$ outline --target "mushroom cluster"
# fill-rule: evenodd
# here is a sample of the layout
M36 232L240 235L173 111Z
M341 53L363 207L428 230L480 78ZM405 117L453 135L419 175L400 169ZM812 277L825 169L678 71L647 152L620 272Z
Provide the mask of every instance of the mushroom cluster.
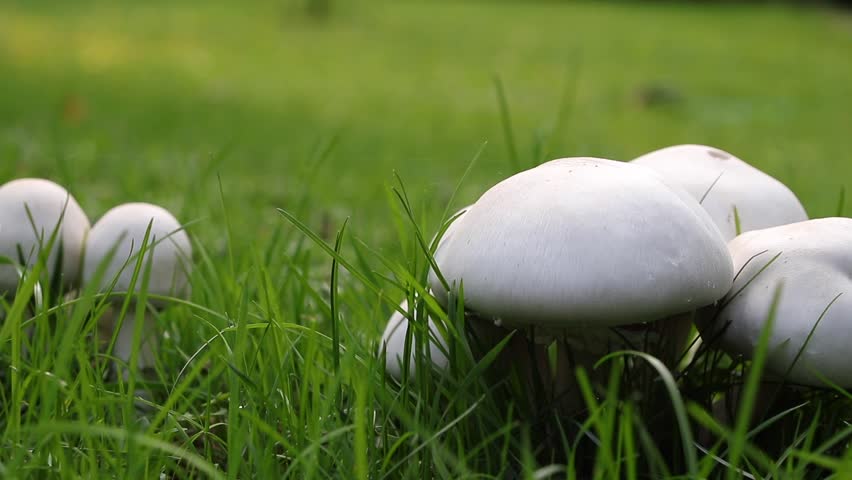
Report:
M564 381L576 365L588 366L607 352L625 348L645 350L672 366L684 347L697 311L703 337L718 336L720 347L735 355L750 356L772 304L773 292L783 285L770 347L769 375L815 386L826 380L852 386L852 369L835 357L852 339L844 327L852 302L846 295L852 284L852 257L846 252L852 241L852 220L837 218L810 220L796 196L782 183L723 150L701 145L679 145L652 152L628 162L585 157L556 159L507 178L486 191L475 203L461 210L438 243L434 255L436 268L428 274L428 290L444 307L463 290L465 311L475 336L495 344L512 330L518 330L497 363L519 369L522 375L550 368L545 349L556 341L556 376ZM66 292L88 285L110 296L100 322L102 340L110 341L120 368L133 360L133 351L139 351L134 368L145 369L155 365L157 341L156 313L168 306L167 298L186 298L190 291L192 245L180 222L164 208L146 203L129 203L112 208L92 226L78 203L63 187L43 179L19 179L0 186L0 272L0 295L14 295L23 275L43 258L45 274ZM389 321L381 339L388 374L401 379L405 363L416 369L411 350L407 300ZM448 366L447 343L430 317L428 329L429 356L438 370ZM136 305L143 286L147 286L146 305Z
M96 281L100 292L127 292L135 286L133 293L138 293L143 285L143 276L147 281L147 292L155 297L148 303L155 309L165 308L166 304L159 296L187 297L189 290L188 276L191 269L192 248L188 237L177 220L162 207L143 203L132 203L118 206L110 210L92 227L88 218L76 200L61 186L45 179L28 178L14 180L0 186L0 256L6 259L0 266L0 295L15 295L22 276L44 258L44 277L60 280L57 288L66 293ZM115 334L115 355L123 362L130 360L134 336L135 308L129 309L123 322L118 318L120 309L110 308L99 323L101 334L108 340ZM150 314L146 312L138 364L141 369L154 365L157 329ZM141 263L136 261L142 255Z
M588 364L612 349L656 346L655 354L671 362L683 347L691 326L691 313L718 300L728 292L733 278L733 266L724 239L711 218L695 199L650 169L639 165L594 158L570 158L555 160L510 177L485 192L449 229L434 253L439 272L430 271L429 286L438 301L446 305L449 293L463 286L465 306L478 337L498 341L512 329L523 330L505 348L499 368L514 366L523 378L547 368L546 345L558 340L556 377L571 376L574 364ZM397 376L402 352L392 357L389 341L388 371ZM404 319L393 316L382 340L392 339L387 332L399 332ZM448 360L432 348L432 358L441 366ZM571 381L559 377L557 383Z
M645 350L672 366L684 349L695 318L700 316L703 336L721 335L721 345L731 353L749 355L771 304L771 286L783 279L789 296L783 297L773 338L773 371L778 375L787 373L792 381L814 384L813 369L841 384L852 384L852 368L824 363L827 350L841 348L848 335L836 335L842 318L851 308L839 295L852 281L852 260L843 257L842 245L852 243L852 219L807 220L807 213L793 193L780 182L721 149L700 145L680 145L649 153L627 163L595 158L568 158L551 161L508 178L488 190L451 225L434 253L439 272L430 271L428 288L443 306L463 286L467 323L477 337L498 341L513 329L521 330L505 348L500 368L512 366L525 376L549 367L545 346L557 341L555 389L570 387L575 365L588 366L611 350L627 348ZM389 321L381 342L387 349L387 372L400 379L408 318L396 311ZM430 354L435 368L447 367L446 344L429 318ZM775 266L762 273L764 280L745 284L756 266L747 264L752 257L769 258L786 247ZM818 317L821 327L810 334L817 347L802 349ZM832 309L820 317L829 302Z
M670 183L681 187L697 200L710 215L727 241L744 232L807 220L807 213L793 192L781 182L726 151L706 145L687 144L666 147L640 156L631 162L653 169ZM693 356L702 342L698 339L693 345L689 357Z

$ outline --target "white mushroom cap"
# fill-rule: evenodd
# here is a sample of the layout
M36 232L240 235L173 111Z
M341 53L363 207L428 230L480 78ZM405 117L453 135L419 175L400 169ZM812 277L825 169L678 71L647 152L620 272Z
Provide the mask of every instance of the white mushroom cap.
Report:
M136 288L137 293L141 288L142 280L141 275L151 259L150 278L148 288L149 294L184 297L189 295L188 276L191 270L192 247L189 238L175 217L162 207L145 203L129 203L114 207L105 214L92 228L87 241L87 250L83 274L85 282L91 282L101 264L113 248L118 247L100 282L102 289L106 289L117 278L114 291L127 291L130 287L139 251L149 224L151 228L149 240Z
M455 231L436 252L436 262L450 285L464 282L465 305L479 314L512 325L535 325L558 328L584 325L611 326L655 320L713 303L728 291L733 277L732 263L723 238L709 216L694 199L678 188L670 188L654 171L638 165L592 158L558 159L510 177L488 190L456 224ZM445 292L434 274L430 276L430 285L439 297Z
M734 210L735 206L740 222L741 232L772 227L807 220L807 213L793 192L781 182L725 151L704 145L679 145L661 149L636 158L631 162L655 169L668 183L680 186L701 203L716 223L726 240L734 238L737 234Z
M404 359L405 343L409 323L407 318L398 311L394 311L389 320L381 339L381 344L386 350L386 372L394 378L398 380L402 378L402 371ZM437 369L442 370L447 367L449 360L443 353L447 347L445 340L437 330L431 318L428 322L429 328L429 345L431 360ZM412 339L410 354L409 373L415 375L415 357L414 344ZM407 300L403 300L400 305L400 309L407 310L408 306Z
M65 285L76 286L80 276L80 263L86 235L90 227L89 220L75 199L61 186L45 179L27 178L14 180L0 186L0 256L5 256L17 264L19 260L18 247L23 253L26 267L32 267L36 261L41 247L46 246L59 224L59 230L47 261L47 274L52 278L55 273L54 269L61 244L62 250L62 274ZM0 292L15 290L20 276L12 265L0 265Z
M826 307L840 294L817 326L809 342L790 372L789 380L799 384L824 385L813 372L818 372L844 387L852 387L852 364L849 353L852 345L852 232L852 218L824 218L745 233L728 243L736 268L739 273L723 308L712 325L702 324L702 336L727 351L750 357L753 353L769 313L776 287L783 285L770 339L766 371L776 376L785 375ZM780 253L779 257L762 272L758 272Z

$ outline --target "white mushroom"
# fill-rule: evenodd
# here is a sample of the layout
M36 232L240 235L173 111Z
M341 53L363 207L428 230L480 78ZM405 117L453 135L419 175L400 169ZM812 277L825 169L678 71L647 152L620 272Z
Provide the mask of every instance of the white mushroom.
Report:
M701 203L716 223L726 240L734 238L738 234L734 210L739 218L740 233L765 228L807 220L807 213L793 192L781 182L725 151L704 145L677 145L650 152L631 161L655 170L669 183L681 187Z
M405 343L409 322L407 318L398 311L394 311L389 320L381 339L381 346L386 349L386 372L392 377L398 380L402 379L403 366L405 349ZM449 360L444 353L447 348L445 340L435 327L434 322L430 319L428 323L430 332L428 342L432 364L441 371L447 367ZM413 376L416 372L414 344L412 340L409 358L409 373ZM400 305L401 309L408 310L408 300L403 300Z
M576 359L600 357L612 348L659 345L663 350L653 352L667 361L680 352L691 324L683 315L714 302L728 292L733 278L732 262L722 236L708 214L685 191L670 187L655 172L639 165L592 158L558 159L508 178L487 191L459 222L455 232L436 253L437 265L452 289L464 283L465 307L480 317L508 327L536 327L536 336L561 339L572 348L572 355L560 355L561 365L572 356ZM430 285L439 299L445 300L446 291L435 274L430 275ZM672 319L666 327L630 325ZM557 377L568 375L572 368L557 364ZM529 359L524 369L531 370Z
M150 226L150 232L135 289L137 293L141 291L144 275L149 272L148 294L186 298L190 290L188 279L191 268L192 248L188 236L174 216L159 206L143 203L130 203L115 207L107 212L93 227L89 235L83 273L86 284L97 280L101 291L106 291L114 281L113 292L126 292L130 290L136 264L146 232ZM153 318L148 312L144 319L144 326L138 366L142 368L153 366L157 339L157 329ZM115 355L126 362L130 359L135 319L135 307L131 307L121 325L114 351ZM102 327L109 331L106 338L110 339L119 312L119 308L112 308L104 317ZM164 308L168 302L152 298L149 303L156 308ZM100 269L106 267L101 278L95 278ZM115 251L108 264L102 266L112 251Z
M769 377L780 378L789 372L788 380L797 384L824 385L817 373L844 387L852 387L852 364L849 360L849 349L852 344L852 234L852 218L824 218L748 232L728 242L735 266L739 273L730 292L713 320L701 322L702 336L730 353L751 358L769 314L776 288L782 287L770 339L766 370Z
M483 315L508 325L554 327L614 326L651 321L713 303L727 292L733 276L730 255L718 230L696 201L677 189L670 188L653 171L637 165L594 158L557 159L509 178L484 193L460 222L454 233L436 253L436 260L447 282L457 285L464 280L466 306ZM444 289L432 274L429 283L440 298Z
M399 381L402 377L402 367L404 358L405 340L408 329L408 319L398 311L394 311L389 319L381 339L380 347L386 349L386 372ZM433 321L429 318L428 323L430 332L429 337L430 354L432 362L437 369L442 370L447 367L449 360L443 353L447 349L446 341L438 331ZM455 220L447 228L439 242L437 248L441 247L454 233L456 226L470 206L466 206L450 216ZM413 349L410 353L409 373L413 376L416 371L415 356ZM408 300L403 300L400 305L400 310L408 310ZM434 237L430 243L434 241Z
M32 267L38 259L41 248L46 247L55 231L56 236L45 265L47 278L53 278L60 273L65 287L72 288L79 283L81 258L86 235L90 227L88 218L74 198L62 187L48 180L28 178L14 180L0 186L0 256L4 256L25 269ZM0 265L0 294L15 291L19 280L19 271L12 265ZM57 263L61 250L61 272L56 272Z

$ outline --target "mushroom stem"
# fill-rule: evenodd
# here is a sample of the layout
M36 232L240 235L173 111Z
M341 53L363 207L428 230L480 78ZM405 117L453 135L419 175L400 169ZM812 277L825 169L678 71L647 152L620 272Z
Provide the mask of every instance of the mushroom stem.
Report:
M553 393L560 410L565 413L572 413L583 406L583 401L579 393L575 372L577 367L584 368L592 380L606 382L609 374L609 369L604 365L596 369L595 365L600 358L613 351L632 349L644 351L658 358L670 369L676 368L678 361L683 354L692 324L692 312L667 317L657 321L615 330L609 328L589 330L581 333L566 330L561 338L557 340L557 356L555 377L553 381Z
M645 351L657 357L669 368L674 368L682 355L691 330L692 312L670 316L632 329L615 331L609 328L588 329L584 332L566 332L557 342L555 371L551 368L548 353L548 344L534 341L524 332L518 329L497 356L491 368L495 375L504 376L513 372L517 375L521 388L533 394L529 407L534 412L551 405L564 414L573 414L584 406L576 380L575 371L577 367L583 367L594 382L607 380L609 370L605 365L595 370L595 363L607 353L623 349L635 349ZM496 325L492 322L472 314L468 322L479 344L480 356L504 339L512 330Z
M526 333L520 330L513 330L496 325L491 321L472 315L468 321L469 325L478 341L478 354L482 356L512 333L512 337L499 353L490 369L495 376L502 377L515 373L521 389L526 392L531 392L530 399L528 406L532 412L537 412L545 405L550 403L541 400L553 398L553 377L548 357L547 346L535 342L527 337Z
M670 369L676 368L678 363L686 353L687 343L692 329L694 312L687 312L685 313L673 315L652 323L649 326L650 331L656 334L657 345L648 345L654 350L656 350L658 358Z
M570 415L575 413L583 407L583 400L578 387L575 371L577 367L583 367L587 372L591 373L599 356L591 354L587 351L573 348L566 342L557 340L557 354L556 369L554 381L554 396L557 407L561 413Z
M135 342L139 344L136 362L136 366L139 372L154 367L158 343L156 323L151 313L146 311L142 319L141 329L137 325L137 317L134 304L127 311L117 333L112 353L119 361L115 361L116 372L121 371L125 380L129 377L130 371L129 366ZM119 322L120 309L111 306L108 311L101 317L98 327L101 343L107 347ZM137 329L141 332L141 336L136 340L136 333Z

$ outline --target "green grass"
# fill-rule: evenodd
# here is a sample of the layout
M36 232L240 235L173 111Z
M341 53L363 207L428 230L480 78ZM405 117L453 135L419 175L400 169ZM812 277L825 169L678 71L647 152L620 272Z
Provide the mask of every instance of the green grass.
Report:
M359 2L337 2L326 22L306 17L294 2L85 2L63 3L3 2L0 14L0 180L28 175L52 178L69 188L93 220L120 202L143 200L163 204L189 225L196 251L192 298L163 312L157 320L165 336L155 378L129 381L150 391L146 400L135 399L129 384L103 376L110 363L91 341L103 300L90 290L61 306L55 299L32 315L23 296L9 306L0 351L4 371L0 395L0 472L17 476L150 478L160 475L276 478L541 477L557 471L596 478L739 474L728 464L762 478L818 477L850 469L848 403L841 392L795 394L777 416L720 427L705 411L717 394L699 388L705 381L725 385L744 377L743 365L708 354L690 371L701 372L701 382L674 374L684 398L673 396L655 369L632 357L612 358L611 378L588 380L586 414L570 420L522 403L517 382L490 383L485 373L496 351L479 362L456 332L464 331L464 314L416 301L416 330L425 334L424 314L431 312L453 340L450 375L425 372L398 386L384 376L376 350L385 320L400 299L421 297L429 262L422 246L447 216L520 167L555 157L588 155L627 160L658 147L680 143L707 143L730 151L790 185L814 217L835 214L841 189L852 177L848 141L852 115L851 16L830 10L769 6L527 2ZM674 92L658 104L643 101L649 91ZM25 355L17 344L26 341L20 325L35 326ZM425 355L424 335L414 335L412 347ZM690 427L702 446L681 442ZM639 391L618 372L642 379ZM675 420L689 414L691 427Z

